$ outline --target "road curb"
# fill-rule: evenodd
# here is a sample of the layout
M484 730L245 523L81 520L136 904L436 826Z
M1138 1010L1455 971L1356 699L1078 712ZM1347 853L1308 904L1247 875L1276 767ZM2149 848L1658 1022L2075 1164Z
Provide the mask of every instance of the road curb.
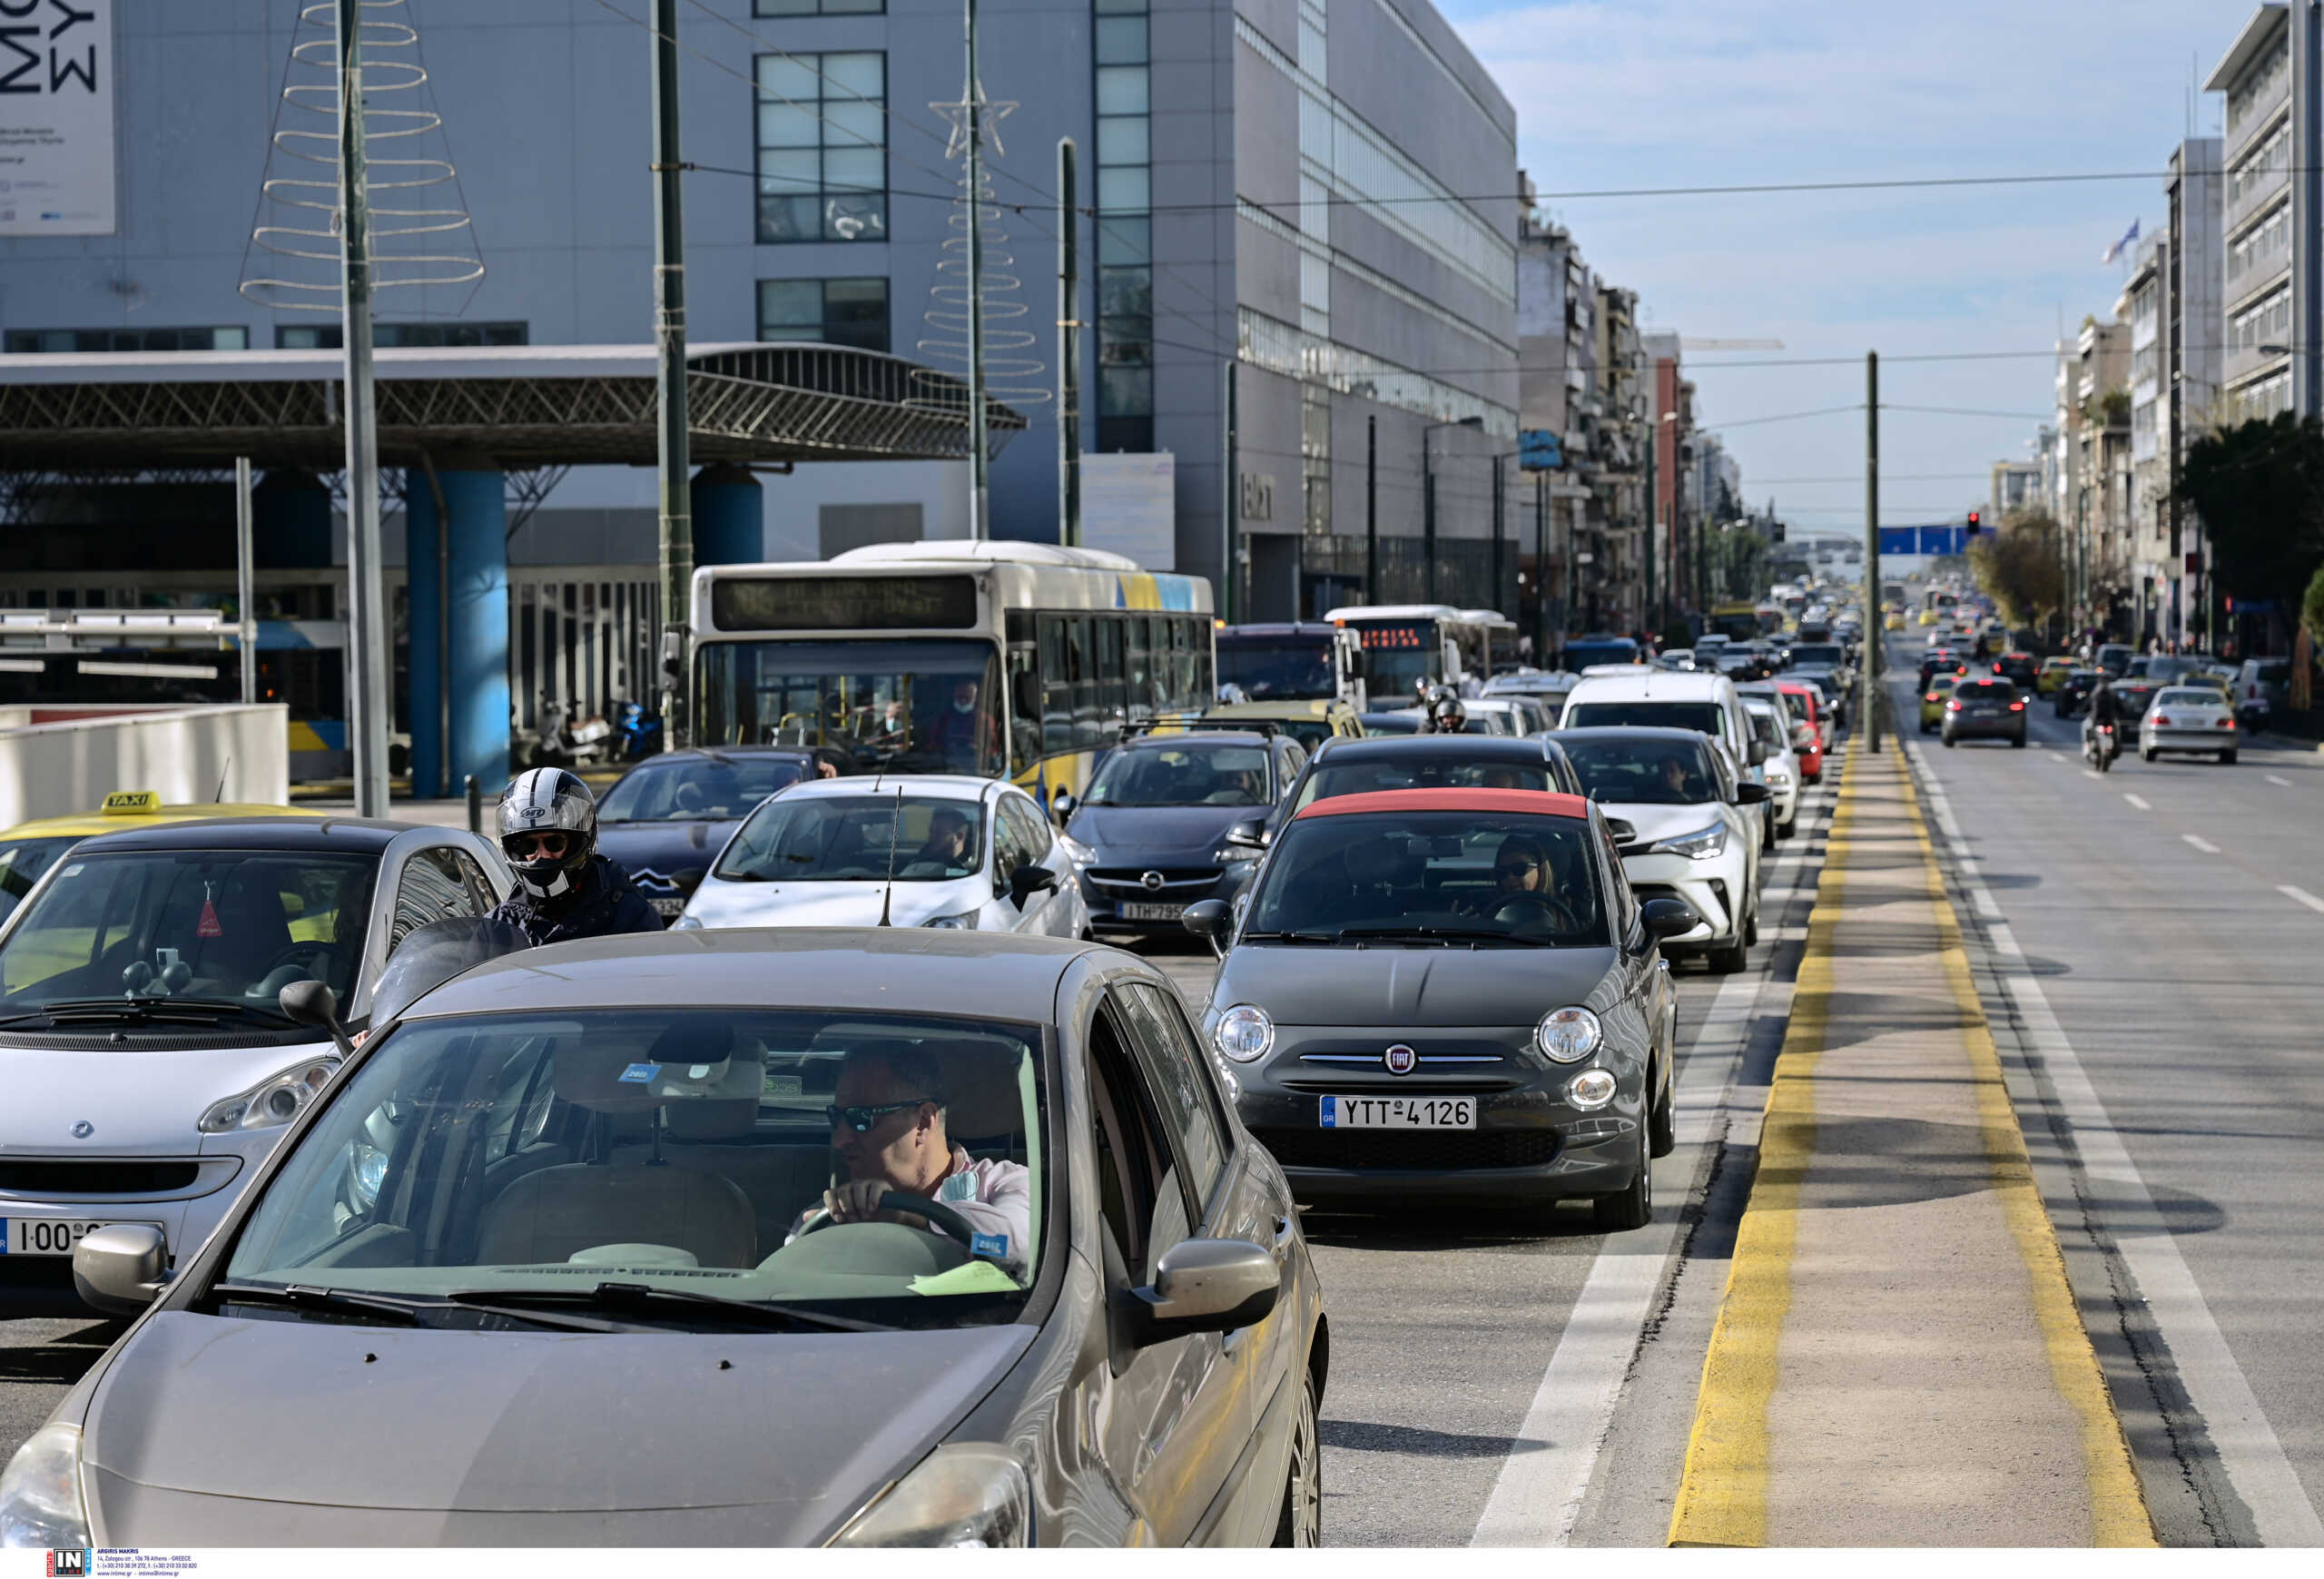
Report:
M1832 985L1832 946L1837 873L1845 867L1859 753L1851 751L1843 765L1790 1013L1764 1110L1757 1176L1737 1233L1728 1280L1704 1363L1695 1416L1668 1537L1670 1546L1752 1547L1765 1544L1768 1452L1768 1413L1777 1377L1777 1345L1790 1301L1799 1185L1814 1150L1815 1120L1812 1078L1822 1050Z

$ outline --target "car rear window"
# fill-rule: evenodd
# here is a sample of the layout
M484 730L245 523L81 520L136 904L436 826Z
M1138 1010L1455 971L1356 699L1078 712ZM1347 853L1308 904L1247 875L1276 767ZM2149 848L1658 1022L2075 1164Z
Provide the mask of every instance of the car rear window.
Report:
M1955 695L1964 700L1986 703L2007 702L2016 699L2017 692L2014 685L2004 681L1973 681L1960 684L1955 690Z
M1718 703L1660 701L1586 702L1570 704L1563 727L1633 726L1682 728L1714 736L1720 735L1722 712Z
M2154 700L2156 706L2223 706L2223 698L2215 691L2188 687L2170 689L2158 694Z

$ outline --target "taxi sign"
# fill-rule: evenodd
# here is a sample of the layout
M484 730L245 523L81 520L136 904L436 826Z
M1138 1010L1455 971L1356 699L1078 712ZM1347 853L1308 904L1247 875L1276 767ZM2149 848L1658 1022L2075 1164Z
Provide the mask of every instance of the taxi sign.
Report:
M104 815L144 814L158 812L162 804L160 793L151 790L113 792L106 794L101 809Z

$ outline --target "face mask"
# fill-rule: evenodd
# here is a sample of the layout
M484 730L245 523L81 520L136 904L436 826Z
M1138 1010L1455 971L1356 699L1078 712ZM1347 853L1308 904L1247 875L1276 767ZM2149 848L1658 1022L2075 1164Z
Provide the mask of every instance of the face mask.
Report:
M973 699L964 700L956 699L952 706L955 713L965 715L973 713L975 709L975 703Z

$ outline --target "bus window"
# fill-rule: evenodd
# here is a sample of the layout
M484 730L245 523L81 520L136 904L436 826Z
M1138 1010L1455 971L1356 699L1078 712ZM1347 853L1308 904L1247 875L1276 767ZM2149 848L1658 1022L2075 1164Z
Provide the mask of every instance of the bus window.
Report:
M1210 623L1206 618L1194 617L1180 620L1187 634L1190 666L1187 708L1198 712L1206 710L1216 697L1215 666Z
M995 776L1002 770L1002 693L999 648L989 639L708 642L697 649L697 736L701 744L769 744L836 747L864 766L899 772L954 772Z
M1072 695L1067 654L1068 634L1064 617L1046 615L1039 617L1040 670L1043 686L1042 711L1044 751L1051 755L1073 750Z
M1098 693L1090 617L1074 615L1066 619L1068 675L1071 684L1074 746L1084 751L1098 747L1100 725L1098 715Z
M1007 613L1007 676L1009 717L1009 765L1012 776L1026 775L1037 766L1043 750L1042 702L1035 618L1030 612L1012 610Z
M1158 691L1153 662L1152 641L1152 620L1145 615L1131 615L1125 619L1128 703L1129 718L1134 722L1150 719L1155 712Z
M1125 622L1119 617L1098 617L1093 621L1096 639L1096 676L1098 684L1098 714L1101 730L1109 731L1128 717L1128 678L1125 666Z

